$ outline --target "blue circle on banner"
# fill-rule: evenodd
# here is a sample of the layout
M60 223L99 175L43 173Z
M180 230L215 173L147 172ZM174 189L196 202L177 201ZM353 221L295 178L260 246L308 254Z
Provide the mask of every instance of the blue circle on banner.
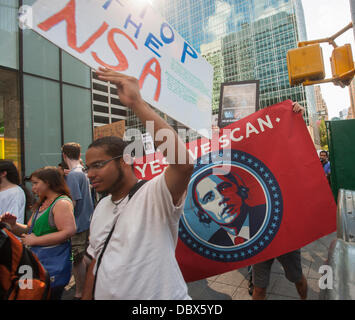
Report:
M221 262L236 262L246 260L260 253L272 242L280 227L283 214L283 205L282 194L278 183L274 175L264 163L255 157L245 152L237 150L231 150L223 154L221 150L203 156L197 160L188 188L188 192L185 203L183 215L180 220L179 229L179 237L191 250L208 259Z

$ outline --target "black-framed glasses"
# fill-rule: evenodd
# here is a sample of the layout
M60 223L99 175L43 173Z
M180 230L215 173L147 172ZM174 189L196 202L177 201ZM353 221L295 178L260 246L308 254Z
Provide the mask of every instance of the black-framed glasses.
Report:
M102 169L105 165L111 161L122 157L124 155L119 155L121 156L117 156L105 161L95 163L90 166L84 166L83 168L83 172L88 173L89 170L92 169L97 170Z

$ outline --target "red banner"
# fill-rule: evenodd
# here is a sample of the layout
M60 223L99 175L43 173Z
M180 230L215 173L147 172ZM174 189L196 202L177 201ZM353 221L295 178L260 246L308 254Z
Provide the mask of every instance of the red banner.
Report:
M273 258L302 247L336 230L336 205L322 167L302 116L292 112L292 101L286 101L257 112L226 127L213 140L201 139L186 145L195 162L195 168L189 184L183 215L180 220L179 237L176 254L182 272L187 282L198 280L257 263ZM141 179L149 179L163 172L165 165L160 154L154 160L135 165L136 175Z

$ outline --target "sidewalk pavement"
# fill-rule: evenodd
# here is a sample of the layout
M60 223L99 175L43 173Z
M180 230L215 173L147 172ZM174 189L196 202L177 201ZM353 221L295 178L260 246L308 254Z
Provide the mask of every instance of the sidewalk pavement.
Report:
M248 272L246 267L209 278L193 282L188 284L189 293L193 300L252 300L248 292ZM319 273L319 267L325 264L328 256L328 251L330 244L336 237L336 233L333 233L306 246L301 249L303 272L308 282L308 300L319 300L320 289L319 286L319 279L323 275ZM281 264L275 259L271 272L270 283L267 292L267 300L298 300L299 298L297 291L294 285L285 278ZM73 278L65 289L63 296L63 300L70 300L74 297L75 289L75 282Z

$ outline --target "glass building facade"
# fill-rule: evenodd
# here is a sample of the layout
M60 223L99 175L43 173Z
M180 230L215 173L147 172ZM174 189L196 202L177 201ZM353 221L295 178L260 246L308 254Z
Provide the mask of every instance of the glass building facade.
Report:
M80 143L84 154L93 137L92 87L91 70L89 68L31 30L23 30L19 29L18 16L19 8L23 5L32 5L35 0L0 0L0 159L13 159L21 173L21 177L30 175L34 170L47 165L56 165L61 162L61 147L64 143L74 141Z
M259 107L263 108L288 99L299 102L307 108L306 122L310 123L315 114L315 95L312 87L305 88L301 86L291 88L289 84L286 57L288 49L297 47L297 42L307 40L304 16L301 0L155 0L153 3L171 25L201 54L207 59L214 68L213 107L213 113L218 113L221 82L260 80L260 102Z
M23 5L32 5L36 0L0 0L0 158L13 159L20 170L22 176L28 175L38 168L48 165L57 165L61 160L60 148L65 142L76 141L82 145L84 154L93 137L93 128L121 120L126 120L126 129L139 129L134 136L140 139L140 134L146 131L131 111L122 106L113 85L101 81L95 77L90 68L30 30L20 30L18 20L19 8ZM315 113L315 99L313 87L289 87L285 53L290 49L296 47L298 41L307 40L302 6L300 0L154 0L153 4L159 9L168 22L206 58L214 67L213 113L218 113L221 82L255 80L260 80L260 108L288 99L300 102L308 108L308 122ZM165 115L160 113L175 130L185 127Z

